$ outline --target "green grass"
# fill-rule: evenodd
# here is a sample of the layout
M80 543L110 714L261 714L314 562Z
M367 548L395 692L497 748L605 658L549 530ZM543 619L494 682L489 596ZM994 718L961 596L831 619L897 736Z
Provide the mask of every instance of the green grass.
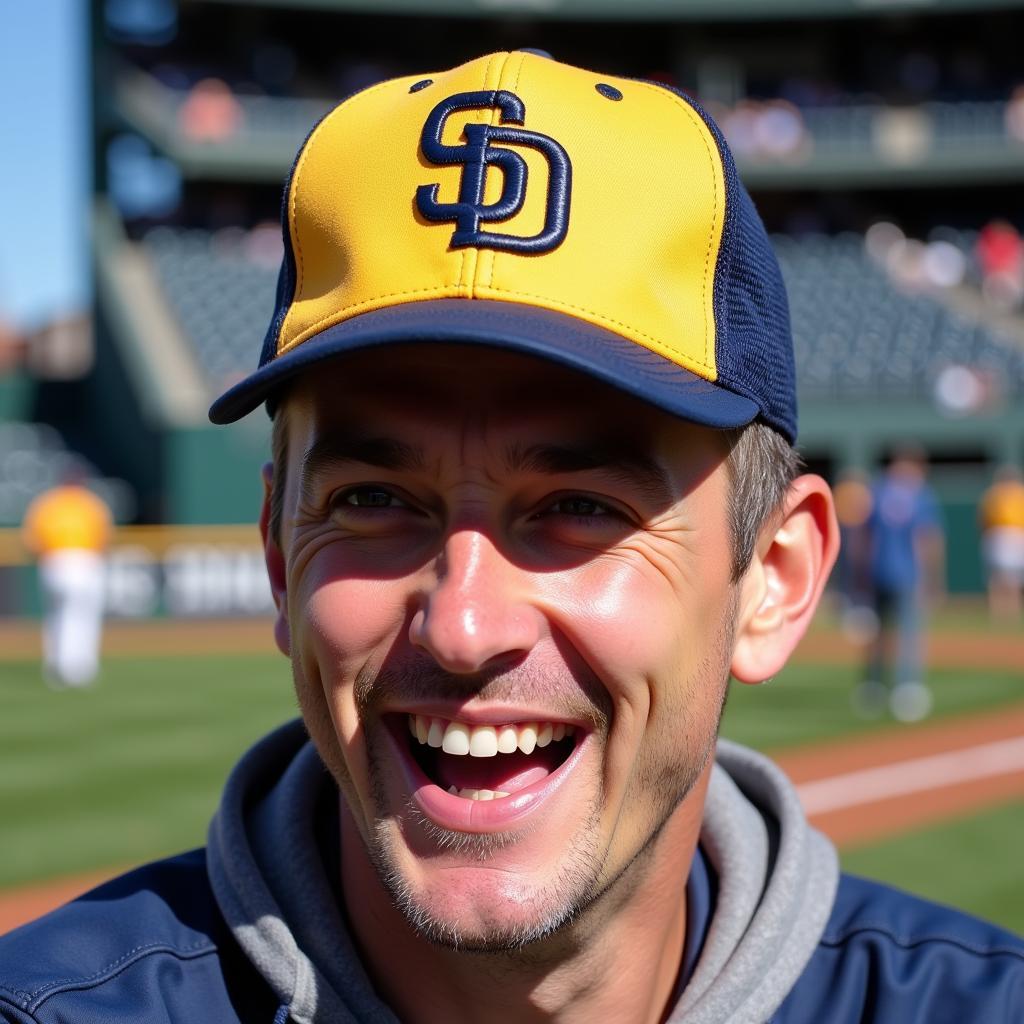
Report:
M90 691L53 693L43 686L36 662L0 662L0 819L3 823L0 887L117 865L127 865L201 844L228 771L243 751L266 731L297 713L287 662L278 655L238 656L184 656L156 659L108 658L98 685ZM847 700L856 675L854 670L796 665L766 687L733 686L724 733L763 749L774 749L876 726L853 718ZM1024 698L1021 678L1005 672L933 673L939 714L949 714Z
M270 728L297 713L288 664L281 656L226 657L124 658L107 660L97 687L87 691L50 692L43 685L36 662L0 663L0 819L3 823L0 886L139 861L201 844L227 772L247 746Z
M870 846L845 852L841 859L845 870L884 881L936 901L964 909L1024 935L1024 873L1021 866L1024 847L1024 802L1016 802L973 816L940 825Z
M723 723L723 735L762 750L776 750L868 730L908 728L890 721L866 721L853 716L849 698L861 674L856 666L822 666L794 664L768 684L754 687L733 683ZM960 669L933 669L928 673L935 700L933 719L970 712L1024 699L1024 672L988 669L966 672Z

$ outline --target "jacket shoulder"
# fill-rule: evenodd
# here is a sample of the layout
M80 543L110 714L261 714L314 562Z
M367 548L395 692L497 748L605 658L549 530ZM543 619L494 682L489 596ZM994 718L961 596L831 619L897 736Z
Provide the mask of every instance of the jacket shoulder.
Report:
M870 1020L879 1024L961 1024L967 1020L981 1024L1019 1024L1024 1021L1024 940L1007 931L961 912L866 879L843 874L830 918L816 950L797 983L771 1021L775 1024L790 1024L823 1020L843 1024Z
M51 1023L72 1020L130 1020L141 1024L211 1020L231 1023L254 1018L247 1013L255 1003L262 1005L256 1020L270 1020L274 1011L261 1008L273 999L265 984L241 955L220 915L207 879L204 851L198 850L151 864L114 879L41 918L0 938L0 1021Z

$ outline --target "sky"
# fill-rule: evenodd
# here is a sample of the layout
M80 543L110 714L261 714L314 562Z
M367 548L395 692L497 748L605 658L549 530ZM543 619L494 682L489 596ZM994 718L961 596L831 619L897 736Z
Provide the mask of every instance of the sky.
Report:
M88 208L90 164L88 29L87 0L8 0L0 5L0 232L0 318L26 330L57 315L82 308L89 302Z

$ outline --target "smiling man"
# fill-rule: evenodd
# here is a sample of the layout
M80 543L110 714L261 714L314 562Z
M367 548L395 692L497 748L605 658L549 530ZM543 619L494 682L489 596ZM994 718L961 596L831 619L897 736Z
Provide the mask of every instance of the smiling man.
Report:
M295 665L297 689L311 736L343 792L342 859L347 911L364 939L386 953L404 933L400 911L423 937L456 950L519 951L544 938L561 948L563 926L577 921L573 936L631 925L668 944L684 930L682 899L658 923L644 899L624 913L622 895L655 894L693 853L730 663L748 657L753 637L736 638L737 627L775 614L793 580L775 580L773 599L763 574L755 573L741 595L733 581L726 440L717 432L670 416L576 373L519 354L444 346L395 346L382 361L378 351L349 356L338 366L360 384L340 404L334 377L297 382L280 413L282 513L268 529L271 574L280 613L277 639ZM824 559L808 534L829 527L821 482L798 483L785 545L812 549L794 556L801 591L794 617L807 614ZM679 968L677 948L662 969L669 989Z
M758 684L780 671L807 627L836 554L837 530L826 483L798 471L792 346L784 291L775 258L718 130L690 100L657 85L596 75L524 51L491 55L444 73L385 82L341 103L311 134L295 163L284 201L285 265L258 370L214 403L211 419L229 423L265 403L275 426L261 522L280 650L289 657L303 718L266 737L235 768L203 850L138 870L12 936L0 948L4 1021L315 1022L845 1022L1007 1021L1023 1019L1024 951L1018 939L976 920L840 873L832 845L807 825L791 785L766 757L716 738L729 679Z

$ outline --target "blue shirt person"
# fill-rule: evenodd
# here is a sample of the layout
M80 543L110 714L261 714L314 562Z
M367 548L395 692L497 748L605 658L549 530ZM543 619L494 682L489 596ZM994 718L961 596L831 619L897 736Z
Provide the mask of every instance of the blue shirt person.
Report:
M878 618L878 629L869 650L864 682L856 695L861 710L873 712L887 699L893 716L904 721L916 721L928 715L933 700L924 680L923 634L925 594L941 591L944 542L938 499L926 482L926 462L923 452L910 447L898 449L888 467L872 484L872 507L867 522L867 554L872 606Z

